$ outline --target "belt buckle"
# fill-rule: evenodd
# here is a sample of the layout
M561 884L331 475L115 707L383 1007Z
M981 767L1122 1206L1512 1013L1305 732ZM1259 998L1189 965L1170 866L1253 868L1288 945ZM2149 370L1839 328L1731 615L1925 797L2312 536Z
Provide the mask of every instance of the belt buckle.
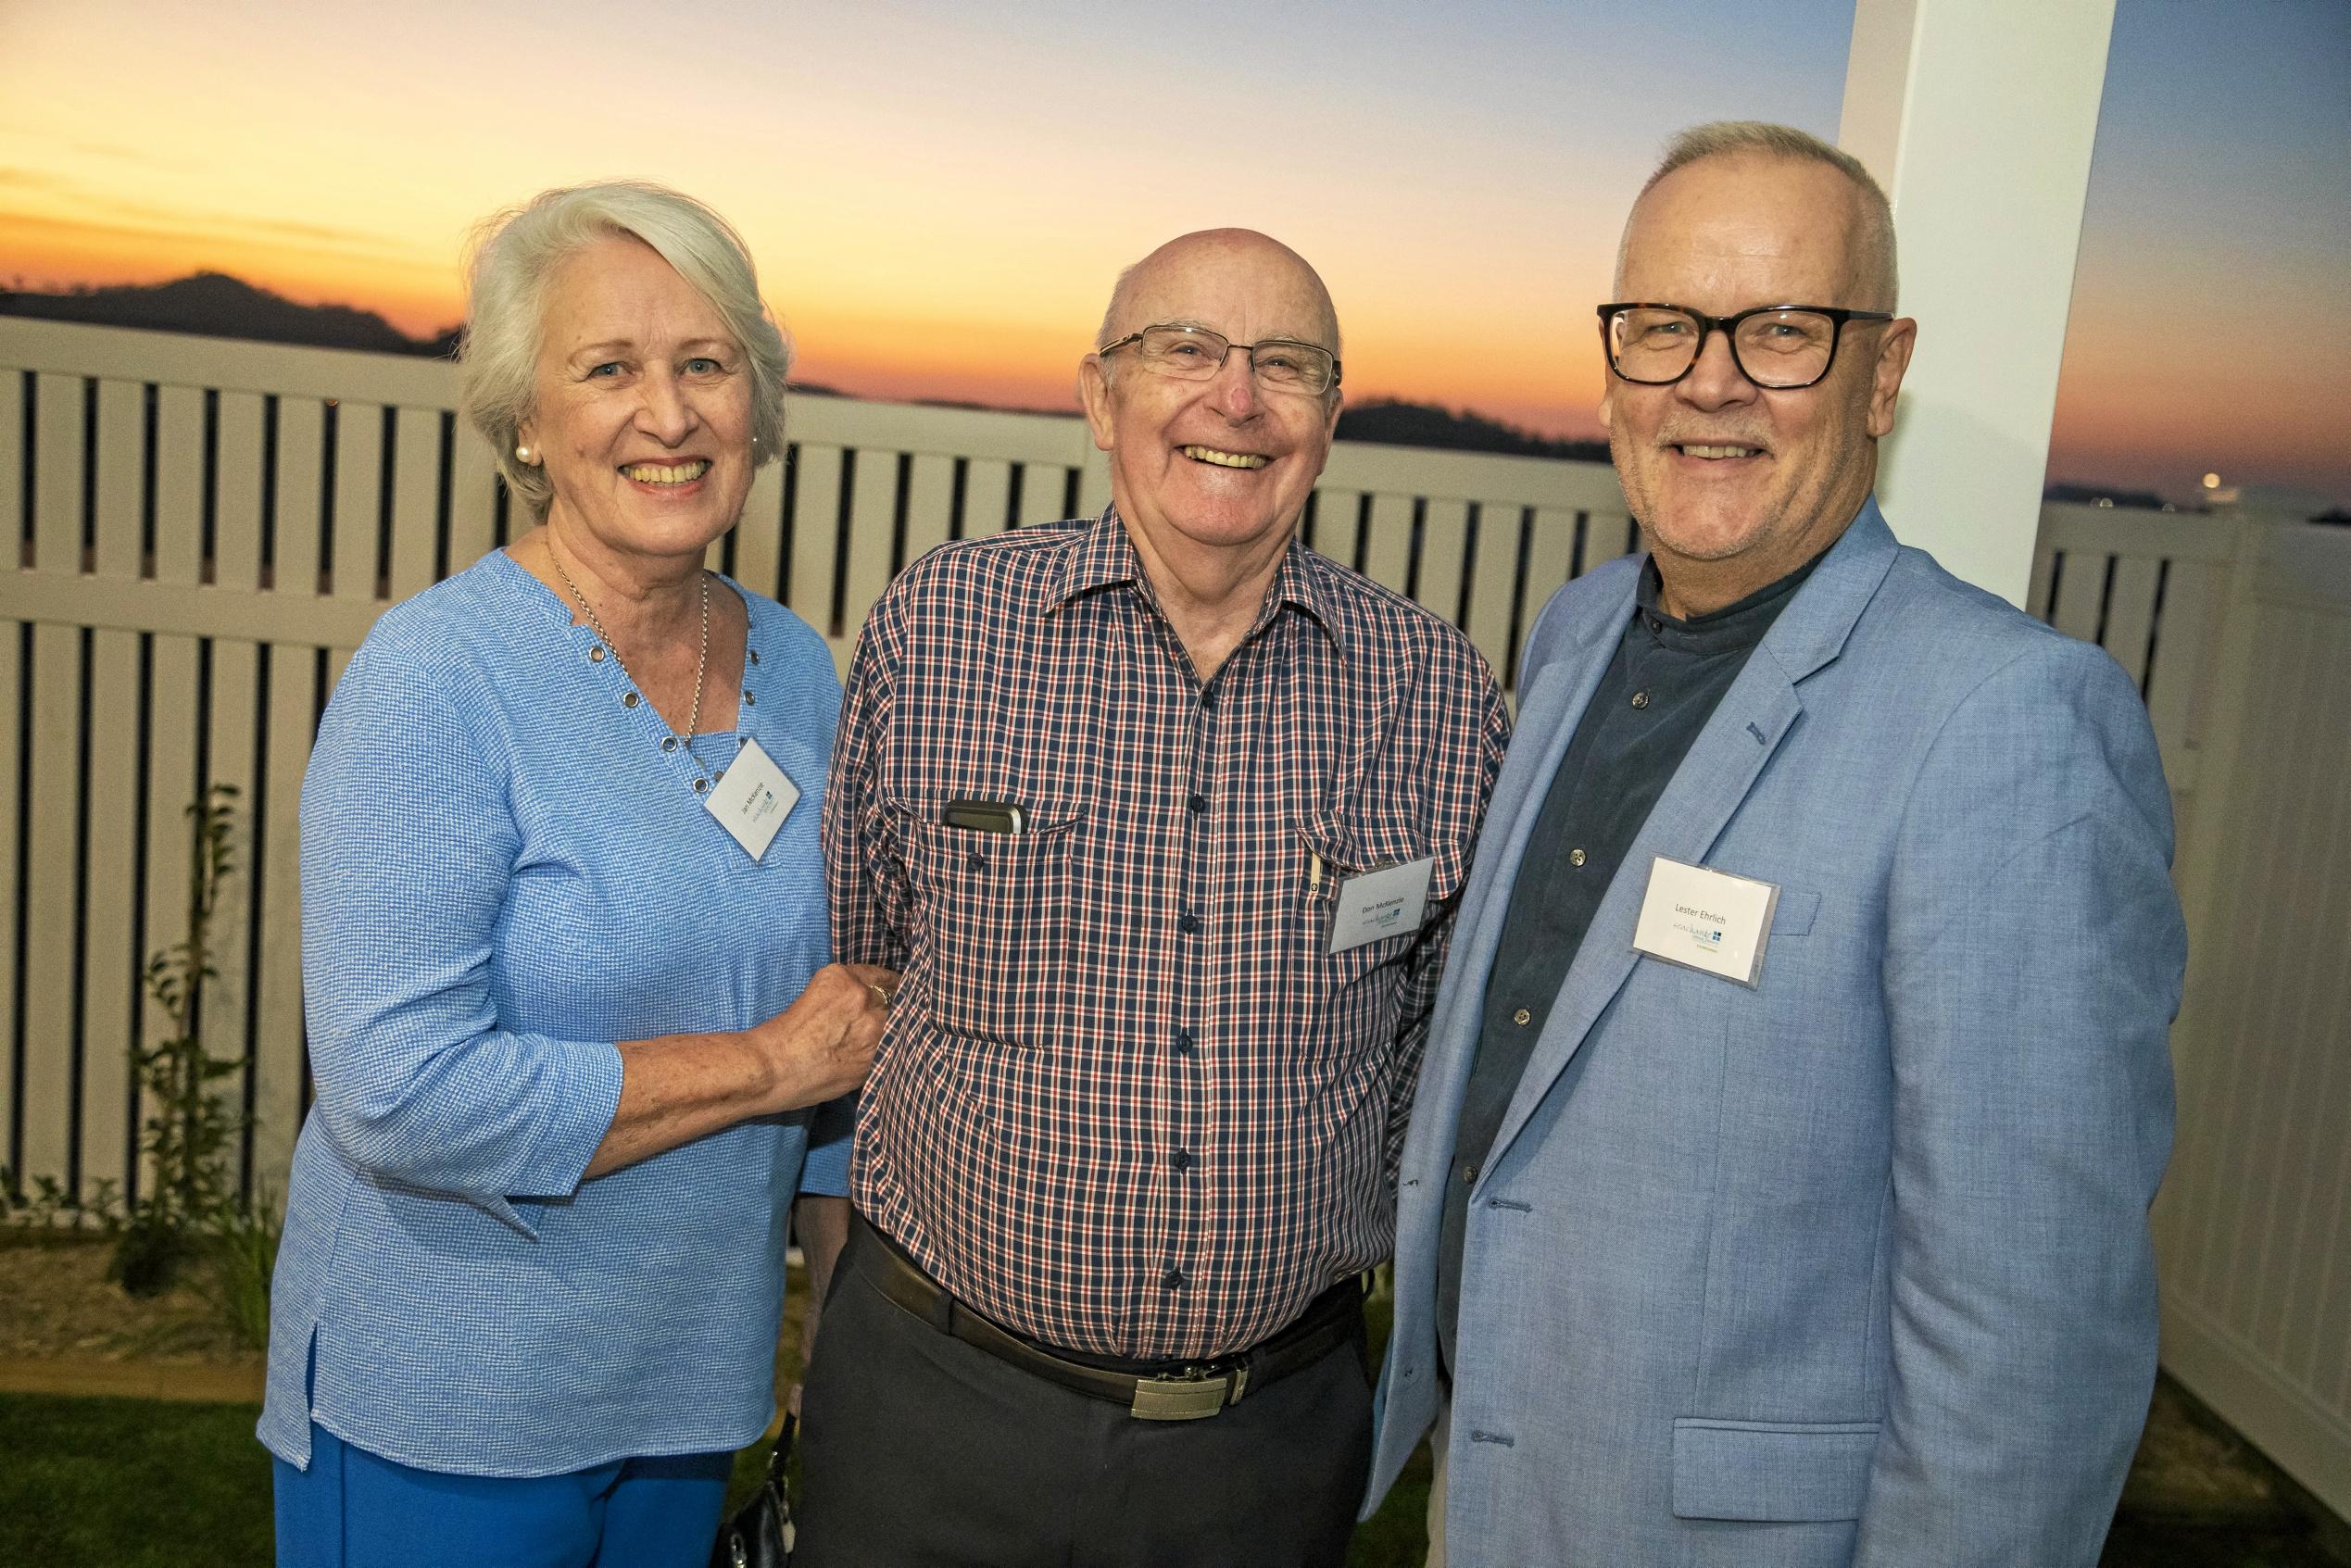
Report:
M1246 1386L1247 1371L1245 1367L1233 1374L1219 1373L1213 1374L1192 1372L1181 1375L1138 1378L1129 1415L1138 1420L1186 1421L1215 1416L1228 1402L1238 1402Z

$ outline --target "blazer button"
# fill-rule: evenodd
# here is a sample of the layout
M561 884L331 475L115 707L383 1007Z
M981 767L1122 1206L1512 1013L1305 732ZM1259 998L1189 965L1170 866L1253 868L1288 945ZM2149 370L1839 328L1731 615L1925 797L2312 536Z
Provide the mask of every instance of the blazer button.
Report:
M1581 868L1587 861L1587 854L1584 849L1578 847L1571 850L1568 859L1572 867Z
M1521 1026L1526 1025L1531 1022L1531 1011L1524 1007L1515 1010L1512 1016L1515 1023Z
M1630 699L1630 706L1636 709L1644 709L1649 705L1650 699L1645 690L1634 693Z

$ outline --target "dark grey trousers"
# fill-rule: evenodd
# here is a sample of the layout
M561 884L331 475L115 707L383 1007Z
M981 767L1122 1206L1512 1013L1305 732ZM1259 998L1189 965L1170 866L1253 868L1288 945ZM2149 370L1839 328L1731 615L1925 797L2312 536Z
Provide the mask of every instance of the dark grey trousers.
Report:
M1360 1338L1211 1418L1184 1422L1137 1421L1121 1407L1060 1387L937 1331L886 1299L854 1264L851 1248L833 1283L803 1392L797 1568L1336 1568L1343 1562L1367 1474L1371 1445L1371 1393Z

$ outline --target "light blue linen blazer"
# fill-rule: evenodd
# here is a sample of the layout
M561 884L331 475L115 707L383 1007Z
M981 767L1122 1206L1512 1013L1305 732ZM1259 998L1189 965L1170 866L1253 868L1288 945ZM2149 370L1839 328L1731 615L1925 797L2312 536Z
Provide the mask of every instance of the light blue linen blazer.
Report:
M1452 1568L2092 1567L2147 1409L2155 1365L2157 1299L2146 1214L2171 1146L2169 1036L2185 963L2166 784L2140 694L2103 651L2059 635L1896 543L1872 499L1783 612L1697 739L1616 876L1576 958L1470 1201L1449 1453L1448 1547ZM1631 610L1638 562L1626 559L1565 586L1531 634L1516 740L1493 797L1441 992L1401 1173L1396 1327L1383 1379L1370 1505L1382 1497L1439 1405L1433 1298L1444 1184L1506 904L1550 780ZM1631 935L1655 855L1709 866L1781 888L1756 989L1636 955Z

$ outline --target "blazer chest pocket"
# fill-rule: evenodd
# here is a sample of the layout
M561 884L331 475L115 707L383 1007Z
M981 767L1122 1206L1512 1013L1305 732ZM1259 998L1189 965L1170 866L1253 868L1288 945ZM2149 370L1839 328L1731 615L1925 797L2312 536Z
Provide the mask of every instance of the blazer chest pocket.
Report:
M1053 1044L1062 1026L1066 988L1065 909L1070 890L1072 847L1083 813L1065 804L1031 805L1025 833L1000 834L942 824L937 808L908 808L900 830L910 881L918 905L909 977L938 1028L1015 1047Z
M1860 1518L1880 1424L1875 1422L1798 1424L1723 1421L1690 1418L1674 1422L1672 1512L1678 1518L1778 1523L1829 1522Z

